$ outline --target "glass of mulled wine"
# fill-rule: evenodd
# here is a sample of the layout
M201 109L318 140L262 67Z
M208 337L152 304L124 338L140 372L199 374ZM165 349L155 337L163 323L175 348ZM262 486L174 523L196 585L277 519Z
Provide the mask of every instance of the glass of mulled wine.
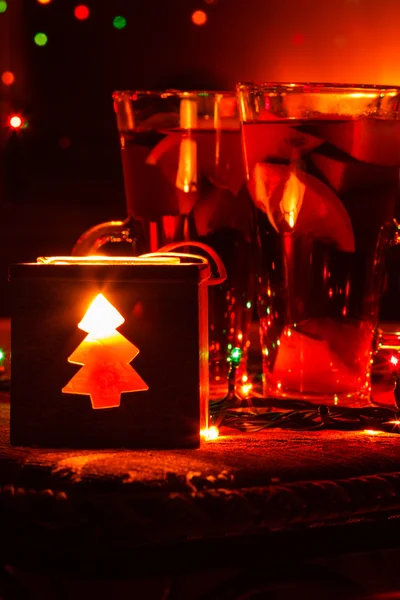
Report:
M264 394L270 397L304 400L314 403L348 406L364 406L370 404L370 379L372 359L375 350L379 308L385 271L385 254L394 234L393 218L399 193L400 143L400 88L362 85L300 84L267 83L262 85L238 84L238 92L248 187L256 209L260 251L257 298L263 359Z
M256 257L255 210L247 189L242 152L239 111L235 92L197 91L188 92L169 90L164 92L148 91L118 91L113 94L114 106L120 138L122 163L126 197L127 221L101 224L84 233L73 250L74 255L104 252L104 245L110 242L129 241L131 253L135 255L156 251L168 244L179 242L187 244L187 252L202 253L201 248L190 248L190 242L200 242L208 245L219 254L227 269L227 281L209 289L209 327L210 381L217 384L226 381L230 355L235 348L241 349L243 358L238 377L244 371L249 343L248 332L252 317L255 294L255 263Z

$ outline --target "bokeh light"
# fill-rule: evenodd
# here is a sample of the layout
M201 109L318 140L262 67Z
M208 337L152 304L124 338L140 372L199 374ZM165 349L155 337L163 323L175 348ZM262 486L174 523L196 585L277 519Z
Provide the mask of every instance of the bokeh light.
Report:
M207 17L206 13L202 10L197 10L192 13L191 19L194 24L198 26L200 26L204 25L207 21Z
M215 426L213 425L206 429L202 429L200 432L200 436L204 439L208 441L214 440L218 439L219 435L219 429Z
M7 9L7 2L4 0L0 0L0 13L4 13Z
M35 34L34 39L35 44L42 47L46 45L48 41L48 38L46 34L41 32Z
M23 123L23 122L22 118L18 115L12 115L9 119L9 126L14 129L20 129Z
M13 84L15 80L15 78L14 74L10 71L4 71L2 74L1 79L3 84L8 86Z
M38 3L44 5L48 4L53 0L37 0Z
M67 150L71 145L71 139L66 136L61 136L58 141L59 147L63 150Z
M126 27L127 21L125 17L121 16L116 16L113 20L113 25L115 28L120 30Z
M74 12L74 16L79 20L86 20L89 16L90 12L88 7L85 5L79 5L75 7Z

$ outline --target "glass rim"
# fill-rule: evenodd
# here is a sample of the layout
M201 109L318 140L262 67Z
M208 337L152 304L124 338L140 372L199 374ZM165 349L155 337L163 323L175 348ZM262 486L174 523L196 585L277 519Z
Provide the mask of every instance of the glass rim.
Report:
M308 93L312 94L319 93L329 93L336 94L353 92L357 94L357 91L364 93L389 93L391 92L400 93L400 86L379 84L365 84L314 82L284 82L269 81L260 83L250 82L239 82L236 86L237 92L244 91L256 91L264 93L279 93L283 92L300 93Z
M180 90L171 88L162 90L157 89L151 90L139 89L115 90L112 94L112 98L115 100L124 99L128 98L134 101L140 98L155 96L163 98L178 97L186 98L187 97L205 97L209 96L214 97L218 95L231 96L236 96L236 92L235 89L229 90L211 90L207 89L189 90Z

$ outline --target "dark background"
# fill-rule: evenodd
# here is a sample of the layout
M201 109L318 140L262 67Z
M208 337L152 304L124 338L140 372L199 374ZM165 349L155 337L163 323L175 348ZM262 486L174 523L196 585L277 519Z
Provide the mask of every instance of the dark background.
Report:
M0 85L0 313L8 315L9 307L6 282L7 266L10 262L35 259L39 255L68 253L81 232L98 221L124 218L124 194L119 148L111 97L112 90L135 88L232 88L238 80L303 80L349 82L400 83L400 43L398 33L400 6L399 0L338 0L333 3L321 0L86 0L91 15L84 21L77 21L73 12L78 2L55 0L44 6L33 0L8 0L8 8L0 17L0 72L12 70L16 82L10 86ZM15 133L10 130L6 120L15 111L28 120L28 127ZM194 10L204 10L208 22L198 27L190 19ZM38 48L32 38L38 32L46 32L48 45ZM112 22L116 14L127 18L127 26L122 30L114 29Z

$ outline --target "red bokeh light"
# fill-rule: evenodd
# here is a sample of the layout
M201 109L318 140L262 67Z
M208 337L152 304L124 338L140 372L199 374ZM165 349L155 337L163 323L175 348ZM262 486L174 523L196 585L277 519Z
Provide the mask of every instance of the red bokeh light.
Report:
M207 20L207 14L202 10L197 10L192 13L191 19L194 24L198 26L201 26L205 24Z
M13 84L15 80L15 78L14 74L10 71L6 71L2 73L1 81L2 79L3 84L8 86Z
M88 7L85 5L79 5L75 7L74 12L74 16L79 20L86 20L89 16L90 12Z
M20 129L23 124L23 122L22 118L18 115L12 115L9 119L9 126L14 129Z
M71 139L66 136L61 136L58 141L59 147L63 150L70 148L71 144Z

